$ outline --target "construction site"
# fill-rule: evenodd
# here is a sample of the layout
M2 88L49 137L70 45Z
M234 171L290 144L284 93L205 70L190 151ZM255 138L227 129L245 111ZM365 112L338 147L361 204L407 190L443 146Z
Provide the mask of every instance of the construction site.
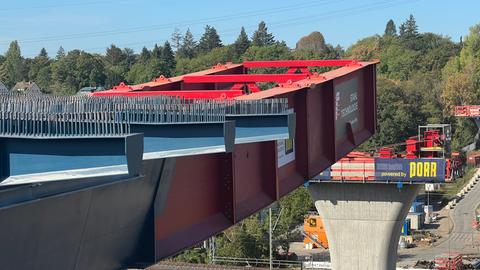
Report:
M345 4L315 1L276 6L260 2L254 11L237 10L236 18L221 16L174 21L169 13L159 21L173 20L169 25L126 26L111 14L100 14L104 20L87 20L78 26L99 29L61 34L61 19L70 24L71 17L49 17L56 23L47 31L58 35L23 37L24 25L18 24L19 33L7 31L9 42L0 39L0 48L6 47L0 58L0 269L152 269L300 269L369 270L426 269L449 270L480 269L480 23L473 26L458 42L447 35L460 30L456 29L444 35L420 31L412 11L432 13L426 3L413 4L396 0ZM364 31L354 35L351 45L328 43L316 27L306 36L291 37L307 25L318 27L317 23L304 19L324 8L319 18L345 18L349 28L360 30L347 14L377 13L364 21L409 15L399 27L389 18L384 32L364 37ZM47 14L112 4L107 1L62 3L54 1L25 9L26 14L43 9ZM128 39L166 29L174 31L171 37L157 37L151 49L141 41L141 48L117 47L113 42L131 34ZM248 17L260 21L256 26L241 27L240 35L229 45L211 24L225 25L243 23ZM138 22L150 16L152 11L126 0L111 8L142 15ZM271 23L280 34L277 39L262 19L280 15L297 24ZM196 3L185 14L213 12L214 5ZM81 47L86 41L109 42L105 52ZM28 51L42 45L39 55L21 54L20 45ZM56 46L62 42L56 56L50 57L45 47ZM202 38L195 40L196 25L204 26ZM101 28L111 20L122 29ZM14 3L9 3L4 11L19 9ZM343 38L341 25L332 28ZM290 18L288 14L304 12L303 16ZM438 25L437 13L429 19Z

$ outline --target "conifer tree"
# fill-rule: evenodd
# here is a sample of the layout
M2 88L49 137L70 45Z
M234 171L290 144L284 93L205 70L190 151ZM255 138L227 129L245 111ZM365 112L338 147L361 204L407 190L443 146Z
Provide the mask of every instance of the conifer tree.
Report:
M418 27L416 23L416 21L413 15L410 15L408 19L403 23L401 25L399 29L400 31L400 36L403 37L407 38L416 37L418 36Z
M56 60L58 60L66 56L66 54L64 48L61 46L60 46L57 52L56 56Z
M166 76L171 76L175 67L176 64L174 54L170 44L167 40L164 44L162 52L161 60L163 61L165 65L167 70L169 71L168 74L163 74Z
M223 46L222 45L220 38L215 28L211 26L207 25L206 25L204 34L203 35L199 41L197 48L198 52L201 53L206 53L210 52L210 51L215 48Z
M177 28L175 28L173 33L172 34L171 39L172 43L171 45L175 51L179 51L178 50L181 46L182 45L182 41L183 39L179 29Z
M156 59L161 59L162 55L162 51L163 49L162 47L157 45L158 44L155 44L153 49L152 52L152 57Z
M268 33L268 28L266 27L266 23L263 21L261 21L258 26L258 28L254 33L252 37L252 45L257 46L265 46L272 45L275 43L275 39L273 35L274 34Z
M10 88L16 83L24 80L26 76L25 75L25 70L24 59L22 58L20 48L17 41L11 42L8 50L5 55L5 59L0 68L0 80L3 81L6 86Z
M40 51L39 56L46 57L48 58L48 54L45 48L42 48Z
M143 47L138 59L140 63L144 63L144 64L148 62L150 60L151 56L151 52L145 47Z
M247 50L251 43L245 30L244 27L242 27L239 35L234 44L236 54L239 55L241 55Z
M195 57L195 51L196 43L190 30L188 28L183 38L183 40L182 44L178 50L177 49L177 54L179 57L186 58L190 58L188 59Z
M393 20L391 19L387 22L384 34L386 36L396 36L397 34L396 26Z

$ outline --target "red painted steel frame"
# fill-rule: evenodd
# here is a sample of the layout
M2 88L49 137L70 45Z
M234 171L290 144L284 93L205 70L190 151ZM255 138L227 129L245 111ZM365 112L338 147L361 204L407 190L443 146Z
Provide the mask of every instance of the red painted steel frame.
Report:
M212 154L177 158L164 211L155 216L155 261L171 255L225 229L246 217L269 205L327 168L368 138L375 132L376 115L376 62L358 62L351 60L315 60L313 61L282 61L246 62L242 65L220 65L206 71L168 79L164 78L147 84L128 86L132 89L116 91L106 91L107 95L130 95L164 93L155 91L167 91L186 92L182 96L188 96L189 90L204 89L205 95L234 87L240 87L238 83L255 83L261 81L271 81L280 83L278 87L247 95L235 96L236 100L249 100L271 98L287 98L290 106L296 114L296 125L294 153L294 159L284 164L279 164L278 147L277 142L267 142L236 145L233 153L225 154ZM299 69L305 74L243 74L250 68L264 68L266 67ZM340 68L321 74L306 74L309 66L340 66Z
M465 106L456 106L454 112L455 116L460 117L479 117L480 115L480 106L478 105L467 105Z
M169 91L137 91L119 92L107 91L99 92L94 96L129 96L133 97L138 96L156 96L160 95L169 96L176 96L183 97L189 99L231 99L240 96L244 95L244 90L212 90L208 91L200 90L171 90Z
M290 81L296 81L304 79L309 76L305 74L239 74L237 75L219 75L197 76L185 76L183 79L185 83L236 83L269 82L273 82L284 83Z
M314 67L341 66L345 66L359 63L354 60L282 60L280 61L247 61L243 62L243 67L248 68L261 68L284 67L291 68L308 67Z

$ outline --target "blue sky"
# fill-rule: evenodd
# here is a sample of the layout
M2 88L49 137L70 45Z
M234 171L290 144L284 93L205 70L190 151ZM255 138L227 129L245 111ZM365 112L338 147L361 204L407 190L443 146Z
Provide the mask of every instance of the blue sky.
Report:
M246 0L238 1L218 0L188 1L122 0L17 0L3 2L0 8L0 53L5 52L11 40L19 40L24 57L34 57L44 46L52 57L61 45L67 50L78 48L91 52L104 52L106 47L113 43L121 47L131 47L137 52L144 46L151 48L156 43L162 43L169 38L176 27L183 33L189 27L198 41L206 24L212 25L216 28L225 44L233 42L238 35L241 25L245 27L250 36L262 19L266 22L269 30L280 40L286 41L289 46L294 46L297 40L313 31L321 31L328 43L347 47L363 37L383 32L386 23L391 17L398 26L411 14L415 16L420 31L439 33L450 37L457 42L461 36L467 35L469 27L480 22L480 0L366 0L362 1L346 0L298 0L292 1L270 0Z

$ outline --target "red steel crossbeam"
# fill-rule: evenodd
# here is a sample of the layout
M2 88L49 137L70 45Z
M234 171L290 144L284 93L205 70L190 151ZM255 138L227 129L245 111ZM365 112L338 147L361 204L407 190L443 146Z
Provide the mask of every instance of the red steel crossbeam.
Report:
M262 82L274 82L281 83L292 82L300 80L307 78L311 74L307 73L299 74L294 74L295 71L288 74L245 74L223 75L215 75L193 76L184 76L183 81L185 83L234 83L230 90L240 90L246 87L249 91L253 93L262 91L255 83Z
M464 106L456 106L454 112L455 116L464 117L479 117L480 115L480 105L468 105Z
M182 97L188 99L231 99L243 95L245 91L238 89L240 90L211 90L207 91L203 90L179 90L157 91L127 91L121 92L109 91L97 92L94 96L126 96L130 97L141 96L156 96L160 95L167 96L175 96Z
M247 61L242 64L245 69L252 68L288 68L286 74L294 74L298 72L301 74L311 74L311 73L308 67L326 67L343 66L347 66L358 65L358 62L355 60L285 60L281 61Z
M288 68L315 67L326 67L343 66L356 65L359 63L355 60L284 60L280 61L247 61L243 62L243 68L279 68L284 67Z
M194 76L184 76L183 79L184 83L246 83L267 82L271 82L284 83L290 81L296 81L304 79L309 76L305 74L235 74L233 75L216 75Z

